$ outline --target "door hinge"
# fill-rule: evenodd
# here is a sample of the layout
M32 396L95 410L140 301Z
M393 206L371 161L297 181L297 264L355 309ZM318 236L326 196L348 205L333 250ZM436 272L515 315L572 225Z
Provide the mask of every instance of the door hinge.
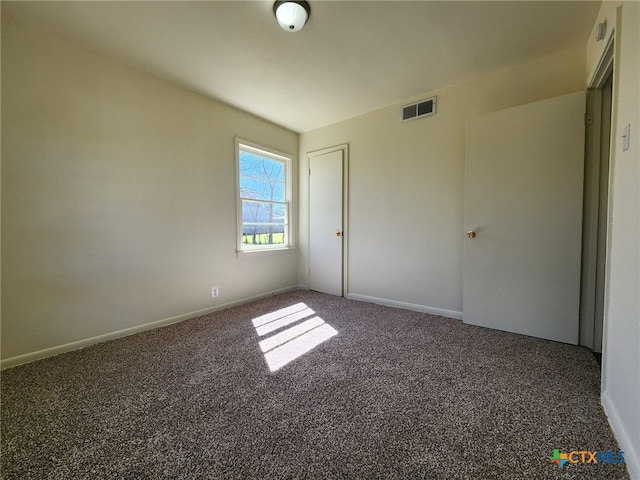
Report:
M591 113L585 113L584 118L584 125L588 127L593 125L593 114Z

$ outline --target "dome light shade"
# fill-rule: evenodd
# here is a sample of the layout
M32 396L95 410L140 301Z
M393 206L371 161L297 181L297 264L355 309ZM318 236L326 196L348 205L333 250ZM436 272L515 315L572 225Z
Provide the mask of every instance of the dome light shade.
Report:
M306 23L310 15L310 7L307 1L291 1L275 1L273 9L274 13L279 24L284 30L291 32L299 31Z

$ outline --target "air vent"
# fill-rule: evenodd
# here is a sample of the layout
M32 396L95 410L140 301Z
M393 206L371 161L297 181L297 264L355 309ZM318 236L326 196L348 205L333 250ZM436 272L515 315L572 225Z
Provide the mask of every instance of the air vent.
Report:
M419 101L411 104L405 105L402 108L402 122L406 121L424 117L434 115L436 112L436 96L428 99Z

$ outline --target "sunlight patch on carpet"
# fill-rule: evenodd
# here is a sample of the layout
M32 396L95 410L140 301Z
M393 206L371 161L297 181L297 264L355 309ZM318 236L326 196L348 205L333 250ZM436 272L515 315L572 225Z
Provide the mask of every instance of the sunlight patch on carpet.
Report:
M327 340L338 334L336 330L328 324L303 302L290 306L253 319L252 322L259 336L263 336L276 331L278 332L260 341L259 345L271 372L275 372L284 366L299 358Z
M286 316L278 318L268 323L255 328L259 336L262 336L275 331L279 329L303 319L307 318L314 314L315 312L309 308L304 309L296 312Z

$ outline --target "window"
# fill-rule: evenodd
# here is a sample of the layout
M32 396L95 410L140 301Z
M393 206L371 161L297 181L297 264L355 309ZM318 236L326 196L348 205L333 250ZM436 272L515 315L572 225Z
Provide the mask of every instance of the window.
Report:
M291 158L238 140L237 145L238 201L238 251L250 251L289 248L290 244L289 235L289 214Z

